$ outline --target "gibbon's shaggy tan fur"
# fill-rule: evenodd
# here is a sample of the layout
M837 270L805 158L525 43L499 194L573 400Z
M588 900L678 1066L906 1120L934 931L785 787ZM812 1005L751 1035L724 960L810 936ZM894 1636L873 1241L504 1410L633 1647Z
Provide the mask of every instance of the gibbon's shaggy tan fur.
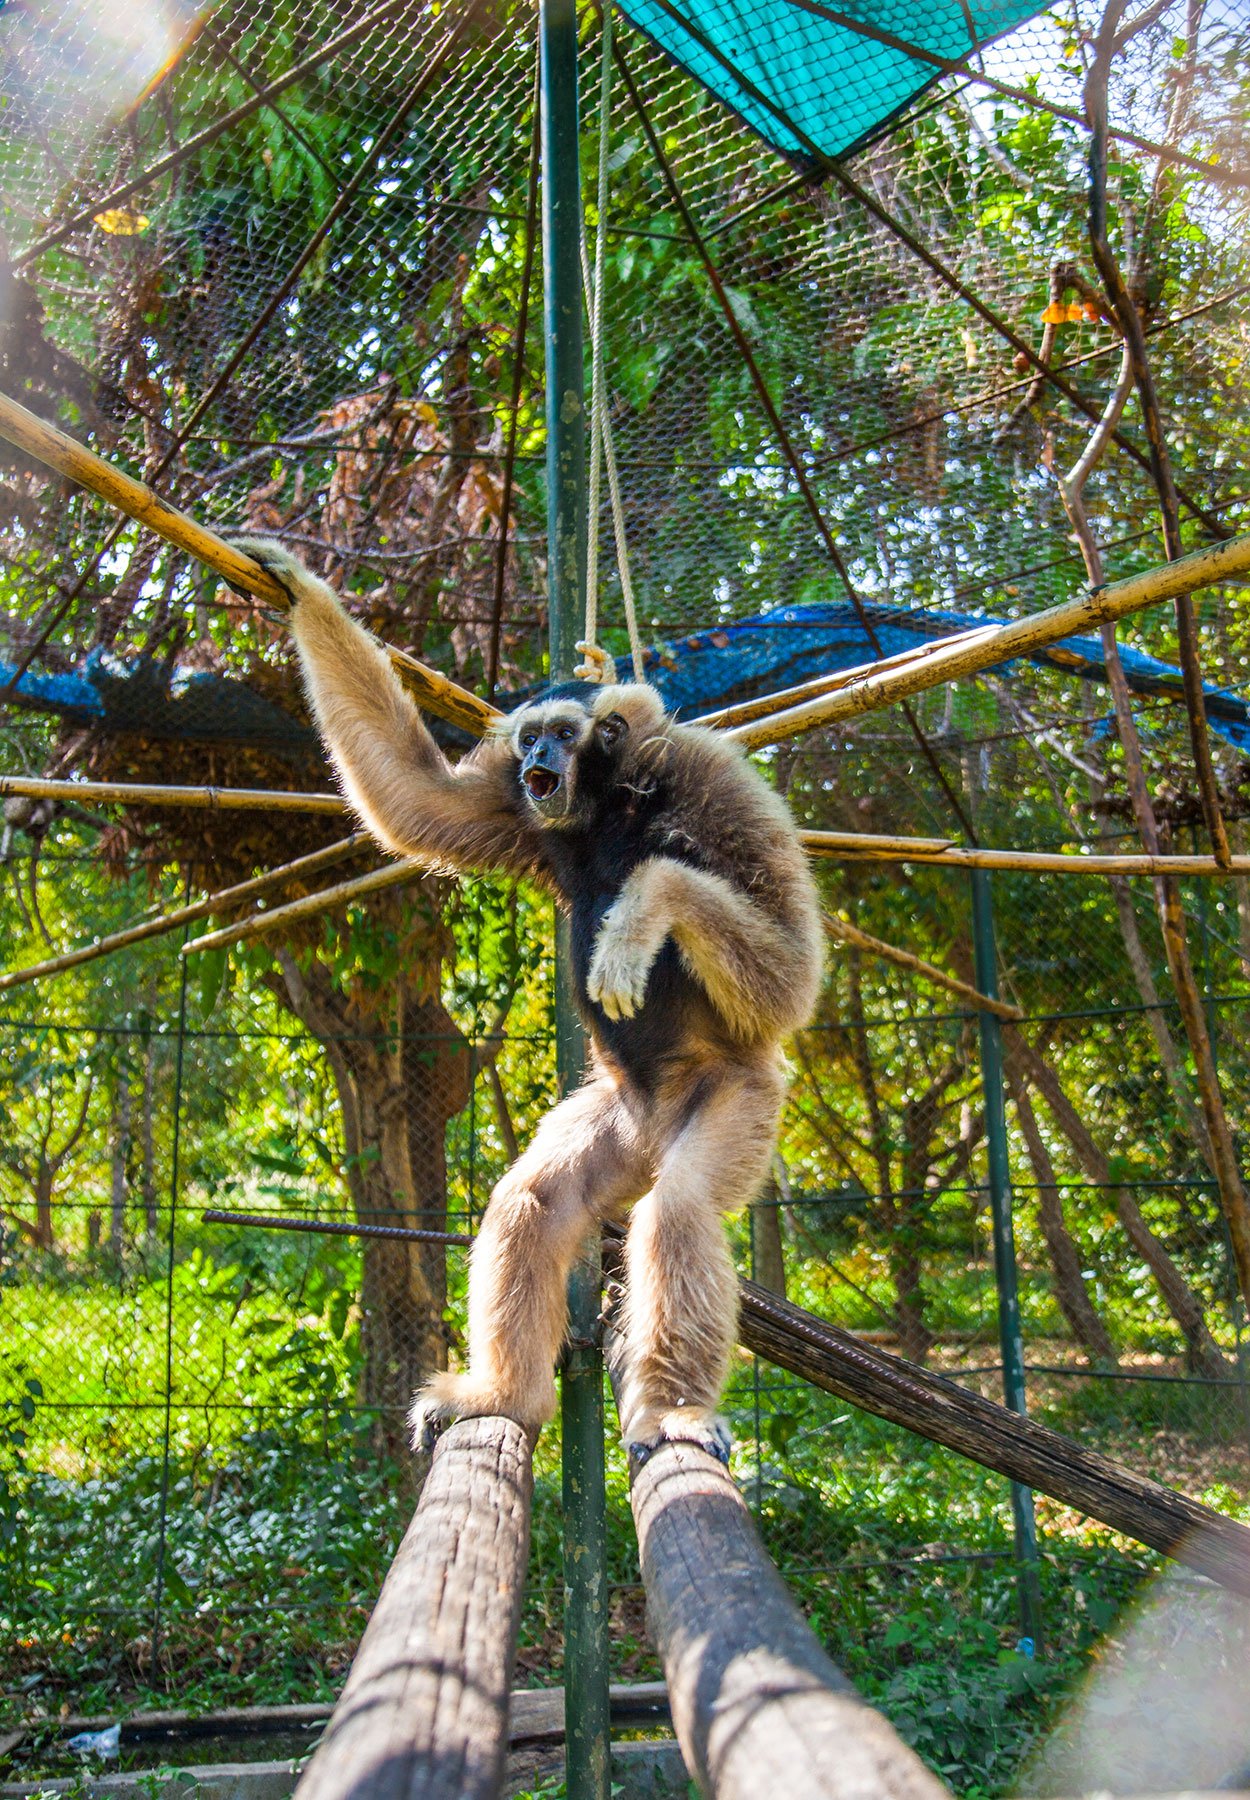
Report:
M574 978L594 1050L584 1084L546 1116L529 1148L495 1188L471 1256L467 1372L436 1374L415 1400L412 1419L418 1441L449 1417L503 1414L536 1431L555 1409L554 1365L564 1335L566 1278L591 1229L631 1206L619 1343L624 1438L639 1453L663 1438L690 1439L727 1458L729 1437L716 1412L735 1336L737 1288L720 1215L752 1200L769 1170L784 1089L780 1040L808 1020L820 982L823 936L809 867L788 809L735 747L708 730L675 722L646 685L560 686L508 717L455 767L443 757L376 641L347 617L332 591L275 543L246 539L239 544L287 587L309 697L348 799L385 847L446 870L498 869L539 882L570 912Z

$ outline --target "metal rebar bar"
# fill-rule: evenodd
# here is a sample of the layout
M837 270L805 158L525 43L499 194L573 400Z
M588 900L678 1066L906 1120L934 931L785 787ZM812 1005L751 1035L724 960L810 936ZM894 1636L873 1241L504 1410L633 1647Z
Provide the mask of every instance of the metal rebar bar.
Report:
M474 1239L469 1235L398 1226L366 1224L350 1221L298 1218L285 1215L261 1214L212 1208L203 1210L199 1216L203 1223L233 1225L283 1231L358 1238L438 1243L454 1246L469 1246Z

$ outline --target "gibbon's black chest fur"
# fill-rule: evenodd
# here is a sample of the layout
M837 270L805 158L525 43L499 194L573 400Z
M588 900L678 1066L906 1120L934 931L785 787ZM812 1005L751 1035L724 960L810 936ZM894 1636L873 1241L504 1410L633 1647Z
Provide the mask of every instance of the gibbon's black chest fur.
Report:
M704 864L693 847L676 848L669 837L669 799L663 779L644 794L616 783L613 759L598 751L584 754L578 782L597 799L584 824L548 830L545 843L550 869L570 914L572 963L578 1006L595 1039L635 1086L645 1092L653 1091L668 1060L688 1046L693 1023L715 1034L715 1016L703 990L689 974L671 937L664 942L651 971L642 1008L631 1018L613 1020L588 998L587 981L600 924L632 871L643 861L658 854L698 867Z

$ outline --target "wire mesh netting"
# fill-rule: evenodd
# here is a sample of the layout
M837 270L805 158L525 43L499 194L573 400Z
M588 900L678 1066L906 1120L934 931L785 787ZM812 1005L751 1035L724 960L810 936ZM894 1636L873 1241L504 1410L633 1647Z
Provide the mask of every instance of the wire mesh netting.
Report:
M4 1374L5 1688L23 1718L151 1701L317 1698L338 1686L411 1501L402 1416L417 1378L462 1345L463 1247L211 1224L207 1209L470 1234L495 1180L552 1099L550 919L526 892L428 879L341 904L225 951L178 957L208 918L0 996ZM132 8L125 18L55 1L0 11L0 387L218 529L271 532L339 586L378 635L502 701L542 679L547 625L541 278L535 247L535 22L528 7L365 4ZM651 678L687 716L1078 593L1090 573L1061 490L1116 386L1122 335L1089 248L1086 99L1102 21L1066 4L999 36L1019 11L976 21L981 48L922 41L923 90L847 130L848 161L772 89L773 149L660 49L676 8L635 6L618 23L611 105L604 350L625 528ZM1244 1181L1250 916L1245 879L1152 883L1012 870L994 876L1011 1160L1029 1405L1060 1428L1228 1511L1247 1507L1250 1398L1209 1063ZM1001 1376L971 912L961 872L851 858L819 864L835 936L819 1016L793 1047L791 1101L772 1188L733 1232L739 1268L814 1310L998 1396ZM1058 1690L1152 1559L1040 1497L1047 1660L1023 1657L1007 1483L745 1357L731 1389L739 1477L779 1564L835 1653L953 1782L1002 1792ZM3 773L314 792L330 786L279 623L160 540L0 445ZM1095 639L797 737L766 760L805 826L1030 848L1139 849L1134 743L1160 847L1206 851L1174 614L1158 607L1122 625L1127 700L1114 689L1115 648ZM1108 70L1110 233L1147 345L1188 548L1239 524L1246 480L1247 26L1239 5L1179 3L1128 17ZM311 811L95 805L86 792L6 800L3 962L17 970L333 844L349 826ZM1200 635L1217 793L1233 849L1247 849L1245 592L1227 586L1203 597ZM1159 563L1159 507L1136 401L1087 487L1093 538L1109 579ZM561 1672L557 1444L544 1440L521 1667L537 1683ZM618 1457L610 1472L614 1648L620 1674L652 1673ZM601 30L581 16L585 192L593 228ZM265 903L349 881L374 865L362 843ZM625 655L620 574L603 554L601 641ZM843 13L874 53L909 25L889 7ZM964 1707L938 1704L955 1658L969 1671ZM808 55L815 107L839 74ZM826 8L777 6L804 34Z

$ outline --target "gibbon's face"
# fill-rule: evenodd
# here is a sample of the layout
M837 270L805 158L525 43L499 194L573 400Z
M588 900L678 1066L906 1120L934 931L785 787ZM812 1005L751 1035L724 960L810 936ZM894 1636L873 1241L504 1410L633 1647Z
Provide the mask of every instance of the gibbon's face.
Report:
M545 826L570 826L591 809L603 790L604 764L613 761L613 752L628 733L627 721L607 704L610 690L579 689L564 687L522 709L511 725L511 738L518 765L518 779L526 804Z

